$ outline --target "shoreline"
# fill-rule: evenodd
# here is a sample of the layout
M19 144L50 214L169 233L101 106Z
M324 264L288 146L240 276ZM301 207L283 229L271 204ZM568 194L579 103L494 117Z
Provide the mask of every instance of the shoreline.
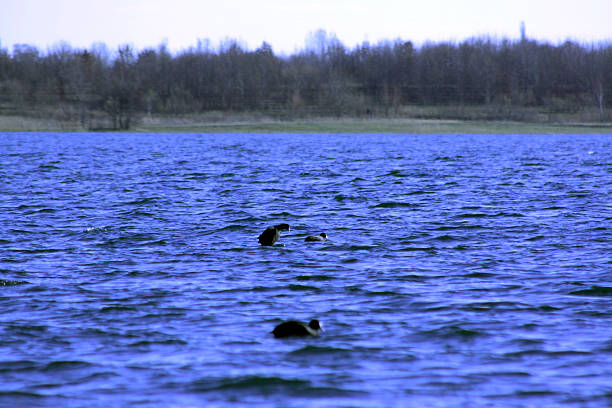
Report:
M430 119L341 119L322 119L287 121L271 121L199 123L167 126L168 125L141 125L134 127L133 132L146 132L157 133L168 132L185 133L189 132L198 133L323 133L418 134L550 134L560 133L571 134L589 133L612 134L612 123L599 124L587 123L566 124L501 121L434 120Z
M325 118L294 120L252 119L235 118L238 120L202 121L197 118L163 117L145 118L139 123L128 130L89 130L70 122L30 118L17 116L0 116L0 132L55 132L134 133L337 133L426 134L578 134L586 133L612 134L612 123L553 123L502 121L454 120L446 119L378 118L361 119L357 118Z

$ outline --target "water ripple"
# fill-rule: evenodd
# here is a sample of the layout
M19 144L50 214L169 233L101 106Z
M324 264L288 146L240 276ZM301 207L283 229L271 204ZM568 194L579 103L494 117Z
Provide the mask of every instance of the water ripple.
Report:
M612 318L610 275L612 142L609 135L461 135L65 134L1 134L0 154L3 182L0 192L0 406L293 406L605 406L610 398ZM313 320L322 320L324 330L318 338L275 339L270 331L286 319ZM292 225L274 247L261 247L256 241L263 228L282 222ZM329 241L306 246L304 237L326 231Z

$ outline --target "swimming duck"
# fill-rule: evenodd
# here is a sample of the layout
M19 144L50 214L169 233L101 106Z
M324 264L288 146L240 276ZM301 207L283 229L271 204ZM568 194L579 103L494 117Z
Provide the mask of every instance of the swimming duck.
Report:
M308 324L298 321L292 320L282 323L275 327L272 332L275 338L298 337L305 337L309 336L316 337L323 331L322 327L319 321L313 318Z
M327 240L327 236L326 233L322 232L319 236L310 236L306 237L305 241L308 242L321 241L325 241Z
M280 237L279 231L283 230L290 231L290 227L287 223L283 223L273 226L269 227L259 236L258 240L261 245L266 246L270 246L274 244Z

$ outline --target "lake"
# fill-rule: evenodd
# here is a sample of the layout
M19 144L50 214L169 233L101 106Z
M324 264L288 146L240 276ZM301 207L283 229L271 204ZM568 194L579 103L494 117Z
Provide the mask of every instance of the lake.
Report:
M0 133L0 407L251 407L552 406L601 407L612 402L612 135L210 134ZM270 332L282 320L319 318L325 330L318 338L275 339ZM267 226L283 222L292 226L273 247L260 246L256 239ZM327 233L327 242L304 242L305 236Z

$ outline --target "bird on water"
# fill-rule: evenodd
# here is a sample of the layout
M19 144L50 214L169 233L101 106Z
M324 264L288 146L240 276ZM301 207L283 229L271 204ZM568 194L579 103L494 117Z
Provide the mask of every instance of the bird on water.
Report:
M259 243L264 246L270 246L274 244L280 237L280 231L290 231L290 227L287 223L283 223L274 226L268 227L258 238Z
M298 337L309 337L307 336L315 337L319 336L319 333L323 331L322 326L318 320L314 319L307 324L299 321L292 320L282 323L275 327L272 332L275 338Z
M307 242L322 241L327 241L327 236L324 232L317 236L310 236L306 237L305 241Z

